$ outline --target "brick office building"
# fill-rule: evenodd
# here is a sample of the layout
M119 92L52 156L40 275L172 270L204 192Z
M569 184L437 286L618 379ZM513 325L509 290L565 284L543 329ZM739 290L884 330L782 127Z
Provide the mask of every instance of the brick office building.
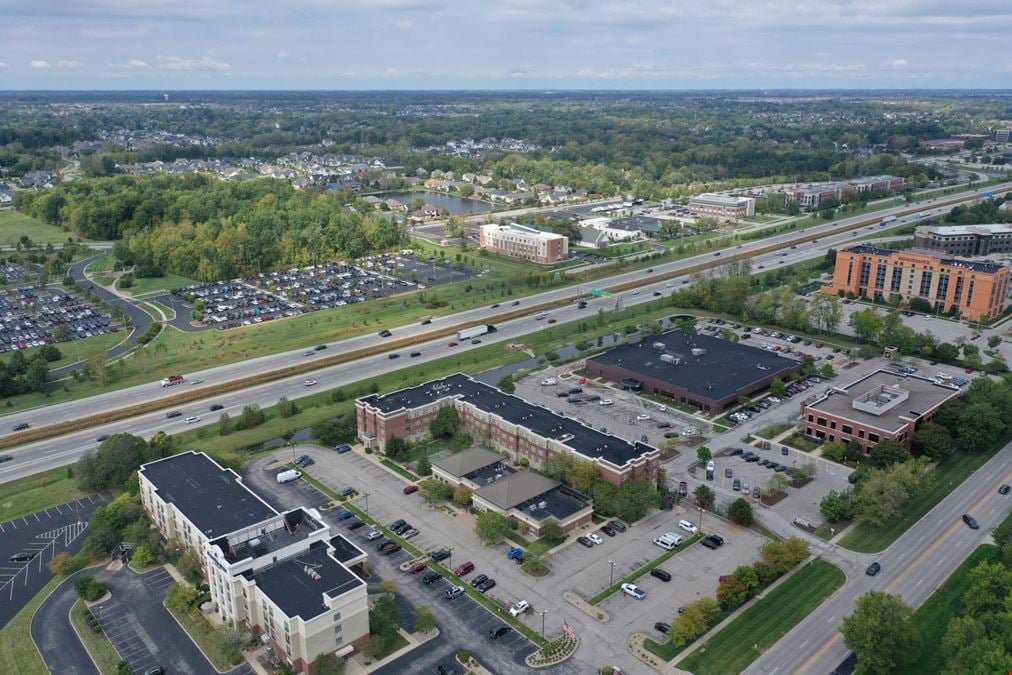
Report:
M396 437L411 441L421 440L430 437L430 425L441 409L452 406L458 411L463 429L478 443L509 453L515 461L525 457L532 465L539 466L551 455L566 452L595 463L604 479L615 485L637 479L654 480L659 461L659 450L642 442L632 443L589 427L461 374L456 374L414 387L382 395L371 395L356 400L358 436L366 446L383 451L391 438Z
M922 226L915 229L914 246L919 249L935 251L957 256L987 256L992 254L1012 252L1012 224L1005 223L945 226Z
M944 403L959 396L961 392L955 385L941 384L929 379L882 369L874 371L848 385L830 388L823 395L806 400L801 405L802 421L805 435L820 440L847 442L854 441L862 445L866 453L883 440L893 440L909 448L914 433L922 424L932 419Z
M568 240L567 236L542 231L526 226L514 223L507 225L490 224L481 226L479 243L481 248L500 255L521 258L535 263L550 264L568 259Z
M1010 287L1010 267L1000 264L941 257L938 253L917 251L898 251L866 245L855 245L837 252L832 285L821 288L823 293L832 294L850 293L862 297L875 297L886 300L895 294L904 299L919 298L935 306L940 312L947 312L955 306L959 315L973 321L983 318L999 316L1004 310Z
M773 352L705 335L694 335L675 330L660 335L649 336L638 342L622 345L587 359L586 370L590 376L603 378L646 393L660 395L711 413L719 413L736 405L741 396L751 396L768 388L774 379L785 380L803 367L801 363Z

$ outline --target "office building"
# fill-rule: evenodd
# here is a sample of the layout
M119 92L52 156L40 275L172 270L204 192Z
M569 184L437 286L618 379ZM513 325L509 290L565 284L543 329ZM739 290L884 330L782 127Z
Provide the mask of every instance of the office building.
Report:
M738 219L755 215L755 199L750 197L704 193L691 198L688 204L688 210L696 216L711 217L724 220Z
M855 296L888 300L894 295L906 300L918 298L935 306L938 312L947 313L954 310L959 316L972 321L1000 315L1005 310L1009 288L1010 267L1001 264L942 257L938 253L917 250L899 251L864 245L855 245L837 252L832 285L821 288L823 293L838 295L849 293Z
M957 256L988 256L992 254L1012 252L1012 224L1005 223L943 226L922 226L915 229L914 248L939 252Z
M551 264L568 259L569 244L567 236L542 231L526 226L513 223L506 225L489 224L480 226L480 248L504 256L520 258L536 263Z

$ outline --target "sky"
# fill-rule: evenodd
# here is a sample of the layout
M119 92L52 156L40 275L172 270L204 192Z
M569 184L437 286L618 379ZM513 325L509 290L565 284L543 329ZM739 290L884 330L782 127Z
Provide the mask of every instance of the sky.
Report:
M458 89L1008 88L1012 87L1012 0L270 0L0 0L0 89L322 89L327 90Z

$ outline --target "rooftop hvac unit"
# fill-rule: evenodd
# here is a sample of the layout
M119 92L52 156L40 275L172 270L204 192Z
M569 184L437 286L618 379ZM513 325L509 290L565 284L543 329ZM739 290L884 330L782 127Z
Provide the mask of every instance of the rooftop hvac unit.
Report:
M666 345L664 343L660 342L656 342L652 344L654 349L659 351L663 351L666 349Z
M528 507L528 511L532 513L536 511L537 511L538 508L536 504L532 504Z
M545 509L547 506L547 502L545 501L540 501L538 504L538 508L543 509Z
M676 365L680 363L680 359L677 356L669 354L664 354L660 356L660 361Z
M498 480L502 478L504 474L502 473L496 473L493 480Z
M697 347L690 350L692 355L697 357L702 355L706 353L706 349Z

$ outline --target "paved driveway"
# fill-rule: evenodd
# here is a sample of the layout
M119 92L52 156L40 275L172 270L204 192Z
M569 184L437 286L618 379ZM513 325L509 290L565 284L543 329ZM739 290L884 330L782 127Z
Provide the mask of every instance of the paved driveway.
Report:
M93 570L82 570L63 582L39 607L31 622L31 637L41 653L49 672L67 675L99 675L99 672L71 626L69 619L69 612L79 597L73 585L82 576L94 574Z

